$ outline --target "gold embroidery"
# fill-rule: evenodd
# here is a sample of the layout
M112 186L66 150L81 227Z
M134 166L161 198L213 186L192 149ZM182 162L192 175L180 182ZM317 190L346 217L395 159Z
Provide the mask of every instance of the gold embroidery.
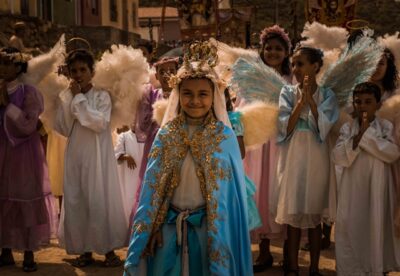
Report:
M155 177L146 177L146 181L145 185L149 185L153 191L151 205L148 215L153 225L145 225L142 223L132 229L139 232L148 231L152 234L159 230L164 222L168 211L170 202L176 187L180 184L180 171L182 163L189 149L190 150L196 167L196 174L199 180L202 194L206 201L206 205L208 229L209 235L208 248L210 260L224 263L225 254L218 253L219 248L213 248L212 234L218 233L214 222L219 219L217 214L218 202L213 193L219 189L218 184L218 180L227 179L232 173L223 168L215 156L215 152L221 152L220 145L222 141L227 138L223 135L224 125L216 120L211 112L204 122L203 126L194 132L191 138L188 137L188 133L185 127L185 116L181 114L163 128L158 137L161 143L159 147L153 146L149 157L154 158L159 158L160 164L158 170L153 169L146 172L151 174Z

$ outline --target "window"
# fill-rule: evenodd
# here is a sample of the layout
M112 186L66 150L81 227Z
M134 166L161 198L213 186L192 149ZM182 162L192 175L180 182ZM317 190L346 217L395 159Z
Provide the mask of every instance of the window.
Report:
M116 22L118 18L117 4L116 0L110 0L110 20Z
M137 27L137 12L136 3L132 3L132 19L133 23L132 25L133 27Z
M91 0L91 13L94 15L98 15L99 13L99 5L98 0Z

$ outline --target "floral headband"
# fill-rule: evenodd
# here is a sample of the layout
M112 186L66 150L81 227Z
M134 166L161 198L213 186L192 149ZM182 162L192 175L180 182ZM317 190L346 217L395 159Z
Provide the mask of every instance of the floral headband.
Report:
M261 45L265 44L268 39L270 38L271 34L273 34L277 35L283 39L287 45L288 46L288 50L290 53L292 46L290 39L288 35L284 30L284 29L277 25L274 25L274 26L263 29L260 35L260 43Z
M23 53L18 52L14 53L12 53L0 52L0 56L1 58L5 58L9 59L14 63L27 63L32 57L31 55Z

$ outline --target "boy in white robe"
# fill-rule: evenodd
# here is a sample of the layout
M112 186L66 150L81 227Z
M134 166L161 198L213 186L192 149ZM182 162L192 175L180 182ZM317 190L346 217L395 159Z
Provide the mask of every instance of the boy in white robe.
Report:
M120 182L123 190L123 198L126 215L128 220L130 219L131 212L136 201L137 194L139 185L139 170L141 163L143 152L144 144L138 142L135 132L135 125L133 125L132 128L127 131L120 133L117 138L116 145L114 148L116 160L118 161L118 170Z
M338 275L382 275L386 272L400 270L399 239L394 236L393 217L393 207L394 193L390 164L400 157L400 151L393 139L393 125L388 121L375 116L375 112L379 109L381 96L379 87L372 83L361 83L355 87L353 94L353 105L357 116L353 121L343 125L336 146L333 151L333 160L336 165L344 168L338 188L338 204L335 234L336 234L336 255Z
M59 232L60 244L65 247L68 254L77 254L81 255L71 263L80 268L94 263L92 251L105 256L104 266L117 266L121 264L120 258L115 254L114 250L125 246L128 238L128 223L123 204L122 188L119 184L116 161L114 155L110 127L110 119L112 106L110 96L107 92L92 86L93 69L94 61L93 57L87 50L76 50L69 53L66 60L71 80L70 88L60 93L60 101L56 121L56 131L68 138L65 156L64 185L64 198Z

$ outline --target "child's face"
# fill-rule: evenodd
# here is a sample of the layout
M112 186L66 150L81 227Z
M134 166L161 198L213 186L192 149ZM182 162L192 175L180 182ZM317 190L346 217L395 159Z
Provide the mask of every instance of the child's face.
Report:
M292 71L296 78L297 82L302 83L304 79L304 78L307 74L310 78L315 78L317 72L319 68L319 64L317 63L310 63L306 55L298 51L293 55L292 60Z
M78 60L78 61L73 62L69 67L69 76L75 81L83 88L87 86L91 81L92 78L94 74L93 73L90 69L87 63Z
M177 66L175 62L166 62L168 63L161 64L157 66L156 71L156 77L157 79L160 83L163 90L167 92L171 90L171 89L168 84L169 78L172 75L176 74L177 70Z
M7 82L11 81L17 78L18 74L18 73L21 69L20 66L16 66L12 61L11 59L7 58L0 58L0 79L4 80Z
M287 50L286 52L285 48L278 39L271 39L266 42L263 52L263 54L264 60L266 64L272 67L276 67L281 66L284 60L288 55Z
M187 116L198 119L206 116L209 111L212 107L213 99L213 90L210 81L206 79L187 79L182 81L179 93L180 101L180 106Z
M378 109L379 109L380 105L381 104L377 102L375 97L373 93L360 93L353 96L353 106L358 118L362 118L362 114L366 111L369 122L372 122L375 118L375 114Z
M378 64L375 72L371 77L371 81L374 82L378 82L382 81L386 73L387 67L387 60L386 56L383 56Z

